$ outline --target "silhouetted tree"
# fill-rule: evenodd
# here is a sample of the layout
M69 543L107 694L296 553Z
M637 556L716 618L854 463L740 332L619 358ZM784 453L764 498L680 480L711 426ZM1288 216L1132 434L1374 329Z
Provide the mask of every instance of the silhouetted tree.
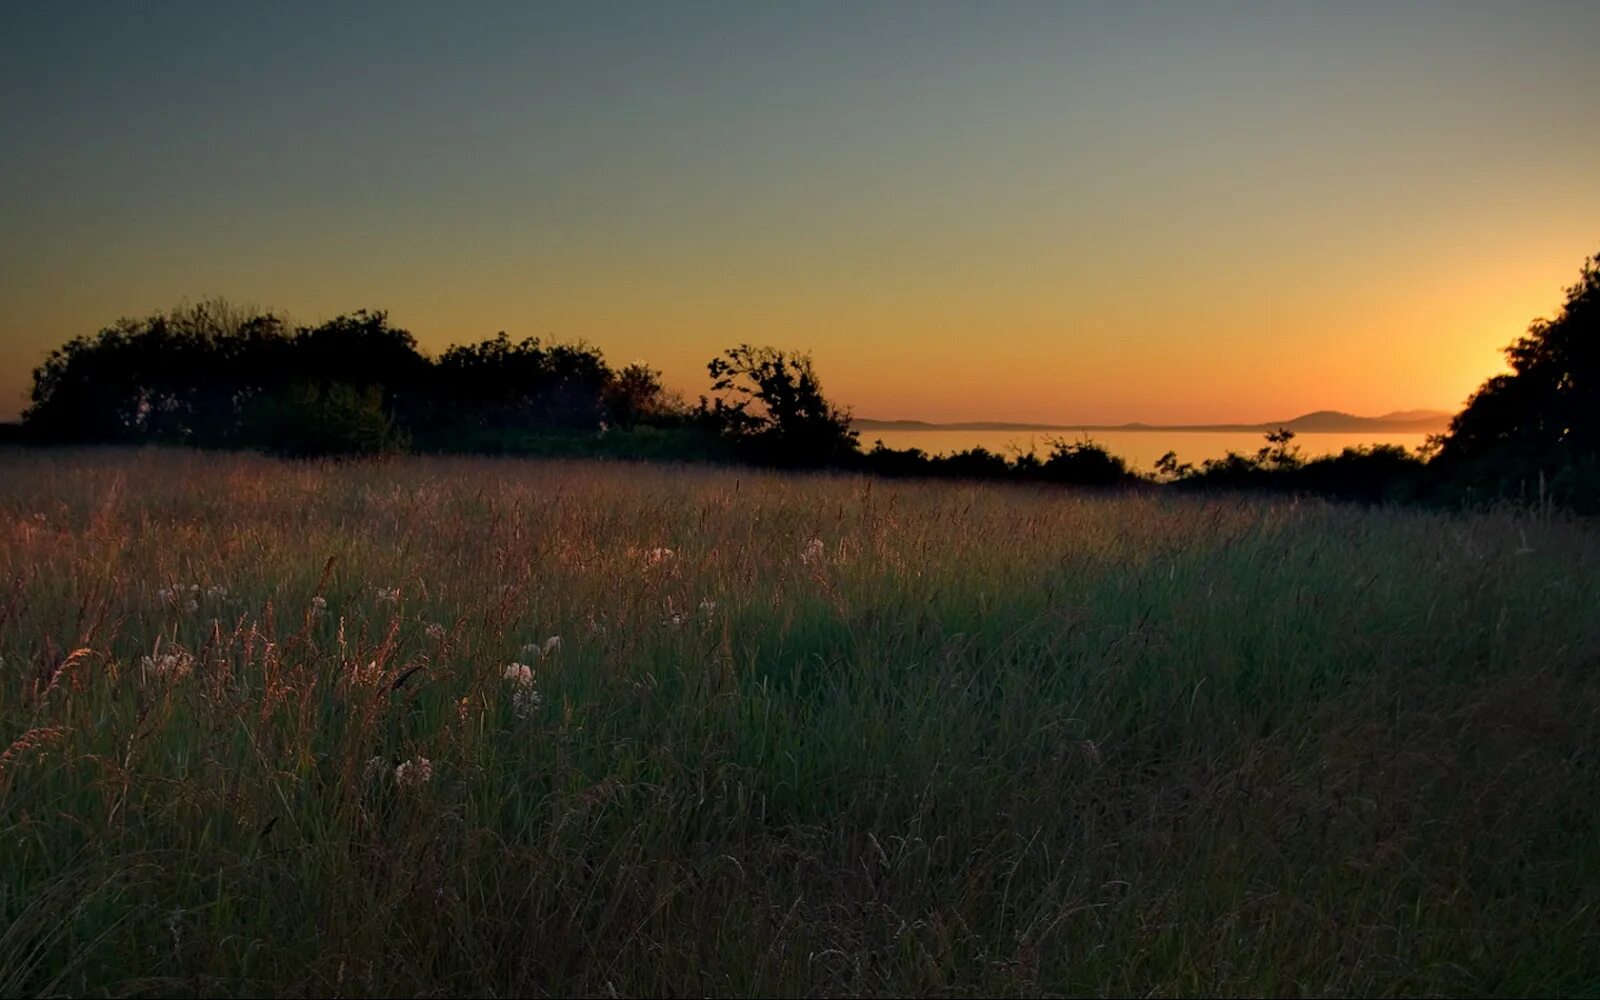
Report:
M641 361L636 361L615 372L605 386L602 393L608 420L616 426L631 429L643 423L658 425L682 423L686 416L685 409L681 399L666 391L661 379L661 373Z
M484 426L511 429L597 429L605 413L604 393L613 376L600 352L581 343L545 345L536 337L514 342L504 332L476 344L452 346L437 362L437 387L454 420Z
M249 400L273 389L291 339L282 318L269 313L253 313L214 299L140 319L123 319L91 336L79 336L51 353L34 374L30 403L23 416L31 435L37 440L85 442L160 441L201 444L232 443L239 431L239 416Z
M824 397L809 354L743 344L727 350L708 364L713 391L721 394L710 402L702 398L700 416L735 441L743 454L756 461L785 466L821 466L847 462L858 455L857 432L851 430L849 413L836 407Z
M1556 318L1534 320L1526 334L1505 349L1512 372L1490 378L1471 397L1464 410L1453 419L1434 463L1455 487L1495 495L1533 495L1542 487L1551 498L1589 510L1600 509L1600 256L1584 261L1578 281L1566 290L1566 300Z
M1157 459L1154 465L1155 472L1162 478L1170 481L1182 479L1194 474L1195 468L1192 463L1180 463L1176 452L1169 450Z
M1269 470L1286 471L1299 467L1301 463L1298 446L1292 443L1296 435L1294 431L1281 427L1265 435L1266 445L1259 449L1256 456L1258 464Z

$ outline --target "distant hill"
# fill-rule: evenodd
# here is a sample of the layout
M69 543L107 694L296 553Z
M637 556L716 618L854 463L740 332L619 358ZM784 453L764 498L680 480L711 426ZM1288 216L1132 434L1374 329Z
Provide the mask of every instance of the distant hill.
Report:
M1442 411L1424 410L1397 411L1376 417L1364 417L1333 410L1319 410L1286 420L1251 424L1160 425L1137 422L1114 425L981 422L936 423L913 420L888 420L860 418L851 421L856 430L1060 431L1246 431L1266 433L1281 427L1300 433L1342 433L1365 432L1408 433L1439 433L1447 428L1451 414Z

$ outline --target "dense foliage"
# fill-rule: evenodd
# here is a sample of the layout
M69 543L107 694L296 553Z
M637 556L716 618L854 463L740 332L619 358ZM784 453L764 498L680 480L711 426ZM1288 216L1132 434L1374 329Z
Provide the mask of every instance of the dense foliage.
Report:
M1599 253L1584 264L1578 281L1566 290L1566 300L1556 318L1535 320L1525 335L1507 347L1506 353L1512 372L1488 379L1453 421L1437 460L1458 488L1493 495L1547 499L1591 511L1600 510L1600 257Z
M429 356L382 312L359 311L312 327L292 327L283 317L208 302L117 324L62 346L35 372L31 404L23 416L28 439L48 443L177 443L205 447L256 448L289 455L376 454L401 450L742 461L768 466L852 469L887 476L1014 480L1091 487L1170 485L1183 490L1239 490L1315 494L1364 501L1429 500L1457 503L1522 498L1600 512L1600 260L1587 261L1556 318L1536 321L1506 352L1513 372L1489 379L1433 446L1431 462L1388 445L1303 460L1288 429L1273 432L1259 451L1187 465L1169 454L1144 475L1091 441L1054 441L1048 454L1007 456L979 448L938 457L913 449L860 448L847 411L828 400L809 354L747 344L728 349L708 363L711 392L692 407L664 389L659 373L640 361L616 370L590 345L513 341L504 333Z

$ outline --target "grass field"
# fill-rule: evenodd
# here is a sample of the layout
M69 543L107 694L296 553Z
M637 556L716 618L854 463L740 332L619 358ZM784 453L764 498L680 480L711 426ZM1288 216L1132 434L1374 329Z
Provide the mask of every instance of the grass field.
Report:
M938 993L1600 994L1600 534L1594 526L1537 513L1463 515L1230 499L1092 496L1059 490L628 465L434 459L329 466L197 453L5 451L0 465L0 994L843 994Z

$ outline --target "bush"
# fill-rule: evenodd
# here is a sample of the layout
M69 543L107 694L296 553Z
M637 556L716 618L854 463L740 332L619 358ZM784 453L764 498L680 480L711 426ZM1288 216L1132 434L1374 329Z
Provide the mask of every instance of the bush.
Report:
M289 389L283 396L269 398L257 404L249 423L249 437L257 446L277 454L296 457L378 455L406 450L408 441L385 408L382 390L376 386L358 388L340 382L327 385L300 384Z

